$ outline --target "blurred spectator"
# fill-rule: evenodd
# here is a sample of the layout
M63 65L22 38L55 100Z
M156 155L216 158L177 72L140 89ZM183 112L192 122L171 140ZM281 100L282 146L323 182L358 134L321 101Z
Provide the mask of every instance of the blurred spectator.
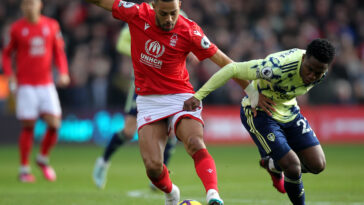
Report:
M267 54L292 47L305 48L306 43L315 38L326 38L333 42L337 48L338 54L328 79L327 85L317 88L301 100L303 104L340 103L364 103L364 25L364 2L357 0L318 0L314 1L298 0L273 0L269 1L259 0L202 0L198 1L190 0L182 0L182 8L190 18L202 26L207 36L234 60L239 61L258 58L264 58ZM46 0L44 4L44 13L60 21L66 43L72 81L72 87L60 91L60 97L64 105L68 107L99 108L109 106L122 106L129 81L129 71L123 70L121 64L126 63L115 50L115 41L123 24L115 20L103 10L94 6L86 4L81 0ZM243 94L239 87L232 82L227 84L218 91L213 93L205 100L205 104L230 104L238 102ZM0 32L3 37L7 26L20 16L19 0L2 0L0 7ZM206 63L194 63L188 63L191 80L196 89L206 81L218 68ZM351 96L347 99L342 95L343 90L350 92ZM316 94L316 92L325 88L325 95ZM346 88L335 89L339 84ZM5 39L1 39L0 48Z
M350 83L347 81L342 79L335 81L335 90L336 98L334 99L334 103L337 104L352 104L354 103L352 93L352 89Z

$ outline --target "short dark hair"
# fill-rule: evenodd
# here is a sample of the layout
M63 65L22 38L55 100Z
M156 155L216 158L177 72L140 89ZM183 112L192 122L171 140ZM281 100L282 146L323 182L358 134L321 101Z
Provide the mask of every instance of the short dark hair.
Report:
M308 57L312 56L314 57L321 62L330 64L333 60L335 55L335 48L328 40L324 39L314 39L307 47L306 52L306 56Z

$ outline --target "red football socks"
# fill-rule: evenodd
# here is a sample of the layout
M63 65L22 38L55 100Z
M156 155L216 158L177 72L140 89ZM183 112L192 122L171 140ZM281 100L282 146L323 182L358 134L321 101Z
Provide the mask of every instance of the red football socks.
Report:
M169 176L169 172L165 164L163 166L163 170L161 174L157 180L153 179L148 176L153 184L158 188L164 192L166 193L170 193L172 190L172 182Z
M214 160L210 154L208 153L207 149L202 149L198 151L192 156L192 157L194 161L196 171L202 182L205 188L206 192L210 189L214 189L218 192L217 183L217 179L216 166Z
M24 127L21 132L19 142L20 158L22 167L23 166L27 166L29 163L29 156L31 152L33 141L33 133L34 127Z
M53 128L48 128L41 145L41 155L44 156L48 156L49 153L52 147L56 144L57 140L57 129Z

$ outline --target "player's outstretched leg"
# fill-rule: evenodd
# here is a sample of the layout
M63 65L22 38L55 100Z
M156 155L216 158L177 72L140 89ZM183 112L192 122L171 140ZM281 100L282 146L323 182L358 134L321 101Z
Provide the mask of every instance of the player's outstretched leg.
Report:
M21 166L19 170L19 180L20 182L29 183L35 182L35 178L33 174L32 176L30 165L29 167L29 156L31 152L33 141L33 131L34 127L24 127L21 132L19 142L19 147L21 162Z
M147 172L149 178L154 185L156 187L165 193L165 205L177 205L180 199L180 192L178 187L172 183L172 182L170 178L168 169L164 163L162 172L157 178L153 177Z
M46 180L51 181L55 181L56 179L56 174L54 170L49 164L49 159L48 157L51 149L53 148L57 141L58 136L57 133L57 128L49 127L45 135L41 145L40 153L37 157L36 162L38 166L41 170Z
M174 153L177 142L177 138L175 137L173 137L168 139L164 152L164 156L163 163L167 166L168 166L169 160L173 154ZM152 191L158 191L158 188L154 186L152 182L150 182L150 187Z
M265 169L267 170L267 171L270 175L273 182L273 186L281 193L286 193L286 191L284 187L284 176L282 171L273 171L274 164L273 159L268 156L263 158L259 161L260 166ZM272 165L269 165L270 164Z
M210 154L208 153L207 149L201 149L195 153L192 157L194 161L196 171L202 182L207 192L206 200L207 200L208 205L223 205L223 201L220 197L218 192L217 183L217 179L216 166L214 160Z
M109 161L111 157L117 150L120 146L124 144L127 138L125 136L124 131L120 131L120 132L114 134L112 138L106 148L105 148L103 156L97 158L94 166L93 175L93 180L95 184L98 188L103 189L106 185L107 179L107 175L110 164Z

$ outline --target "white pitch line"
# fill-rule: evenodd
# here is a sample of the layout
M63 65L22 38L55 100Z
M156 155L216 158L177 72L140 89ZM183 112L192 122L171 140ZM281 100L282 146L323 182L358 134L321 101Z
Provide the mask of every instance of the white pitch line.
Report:
M164 195L162 194L157 193L153 193L148 189L141 189L139 190L134 190L127 192L127 195L132 198L138 198L157 199L164 199ZM226 198L224 199L225 203L243 203L250 204L254 203L265 204L272 204L272 202L276 204L277 203L281 203L281 201L263 200L253 200L237 198ZM306 201L313 205L364 205L364 201L363 203L359 202L354 202L350 203L346 202L339 202L337 201L333 203L333 202L322 201L318 202L314 202ZM190 199L194 199L200 201L204 201L205 199L204 198L194 197L185 197L183 198ZM288 205L288 200L287 203Z

